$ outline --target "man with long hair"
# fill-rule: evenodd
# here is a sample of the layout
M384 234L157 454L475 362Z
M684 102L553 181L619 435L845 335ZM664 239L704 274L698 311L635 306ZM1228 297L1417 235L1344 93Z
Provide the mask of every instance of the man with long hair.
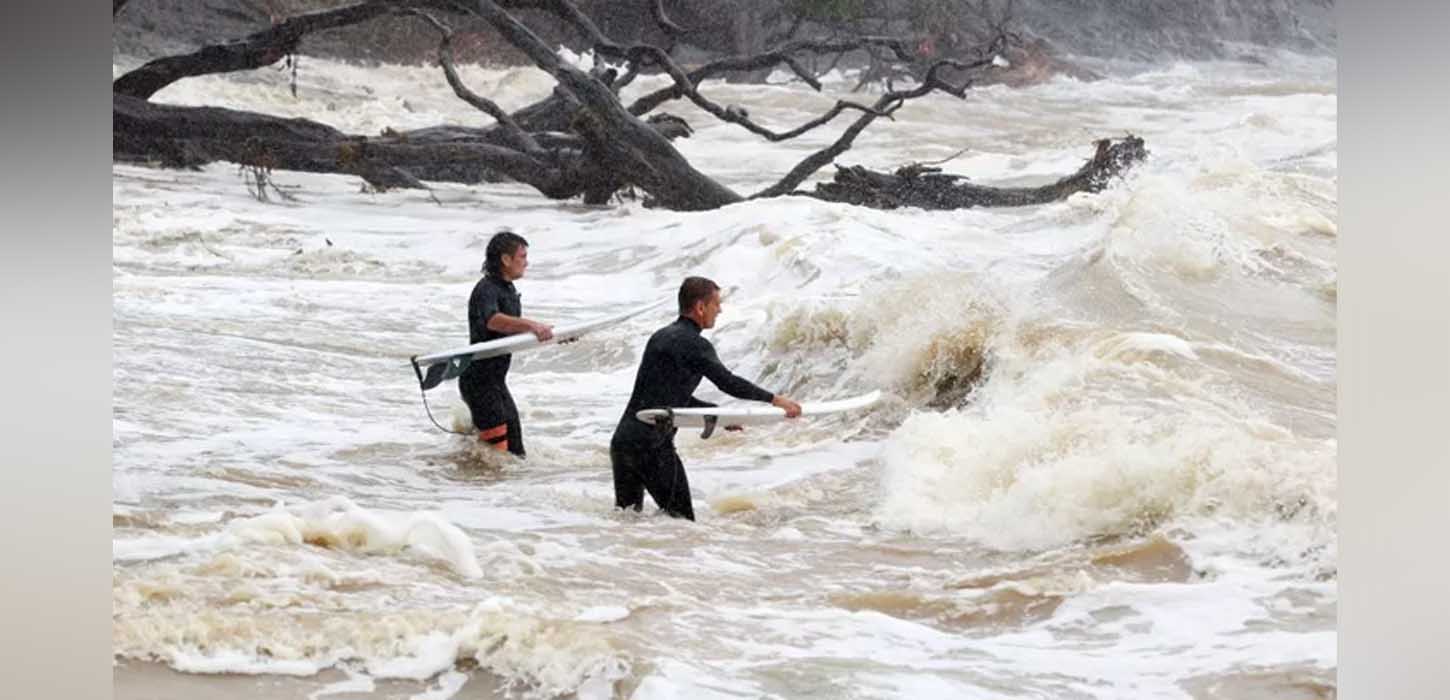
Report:
M641 510L645 490L668 515L695 520L688 480L673 442L676 429L672 426L643 424L634 414L642 409L714 406L691 395L705 377L727 394L740 399L766 402L785 410L787 417L795 418L802 412L799 403L761 388L729 371L721 362L712 344L700 332L713 327L721 308L720 288L714 281L701 277L688 277L678 291L679 319L655 332L646 344L630 399L614 433L610 449L617 508Z
M528 241L512 231L501 230L489 240L483 270L485 275L474 287L468 305L470 344L525 332L532 333L542 341L552 339L552 327L522 316L520 295L512 282L524 276L528 263ZM506 384L506 376L511 363L511 354L505 354L475 361L469 365L459 377L459 390L471 413L480 440L499 450L510 452L520 457L525 456L518 411Z

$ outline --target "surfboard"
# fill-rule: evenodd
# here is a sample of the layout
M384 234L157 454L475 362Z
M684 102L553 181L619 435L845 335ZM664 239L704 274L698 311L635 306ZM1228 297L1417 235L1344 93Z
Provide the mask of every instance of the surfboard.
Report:
M669 300L662 300L626 312L582 322L555 326L550 341L540 341L531 333L522 333L423 355L415 355L410 358L422 390L426 391L449 379L459 376L473 361L490 357L521 352L579 338L591 332L620 323L628 319L659 307Z
M716 426L767 424L787 420L784 409L766 404L755 404L698 408L656 408L637 411L635 415L638 420L652 424L663 421L671 421L675 427L704 427L702 437L709 437ZM830 401L801 403L801 418L838 413L868 407L880 400L881 391L872 391L862 395Z

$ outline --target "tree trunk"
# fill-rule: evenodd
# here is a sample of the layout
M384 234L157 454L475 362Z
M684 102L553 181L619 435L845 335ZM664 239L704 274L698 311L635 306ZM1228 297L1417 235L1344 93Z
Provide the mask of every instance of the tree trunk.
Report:
M304 119L285 119L257 113L210 107L186 107L156 104L125 95L113 95L113 155L119 161L156 161L171 167L194 167L217 160L276 169L356 175L379 187L422 187L418 180L475 183L501 175L531 185L550 198L569 198L618 179L612 171L603 168L581 149L555 149L551 160L544 162L513 149L489 143L490 136L472 137L468 131L419 131L425 137L414 140L399 132L375 138L346 134L331 127Z
M741 201L745 198L694 168L670 142L693 132L683 120L651 110L672 99L687 99L716 118L773 141L791 139L827 123L847 109L862 113L832 144L806 157L775 184L751 198L791 195L802 182L850 148L856 137L878 117L889 117L906 102L939 90L963 99L972 81L950 84L938 72L951 68L968 77L991 62L936 61L914 89L886 92L871 106L839 101L829 112L796 128L777 132L754 123L740 106L716 104L699 91L698 82L711 76L770 71L784 64L817 90L821 85L796 58L872 47L904 64L912 58L899 38L866 36L827 40L793 40L770 51L761 51L760 27L765 20L765 0L733 0L735 54L686 72L665 49L647 44L623 46L606 37L593 21L568 0L357 0L354 4L293 16L239 40L149 62L113 82L113 156L116 160L154 162L173 167L192 167L221 160L256 167L357 175L377 187L424 187L423 180L471 183L509 179L530 185L551 199L583 196L586 203L605 203L621 188L633 186L645 191L647 204L678 210L709 210ZM154 104L148 99L171 83L186 77L266 67L295 51L304 35L399 14L418 15L442 32L438 59L455 94L496 121L486 129L447 125L371 137L349 134L308 119L289 119L239 110ZM808 196L881 208L904 206L943 208L1034 204L1104 187L1108 179L1143 156L1142 140L1131 137L1112 147L1101 141L1099 155L1076 175L1044 188L982 188L916 165L888 174L846 167ZM429 12L480 17L557 82L550 97L510 114L464 85L451 64L452 29ZM553 49L508 11L523 9L553 14L584 37L599 57L628 62L628 73L619 78L610 70L588 74L562 62ZM616 93L643 68L662 68L674 84L640 98L626 109ZM642 4L665 35L674 38L686 31L667 18L661 0L631 0Z

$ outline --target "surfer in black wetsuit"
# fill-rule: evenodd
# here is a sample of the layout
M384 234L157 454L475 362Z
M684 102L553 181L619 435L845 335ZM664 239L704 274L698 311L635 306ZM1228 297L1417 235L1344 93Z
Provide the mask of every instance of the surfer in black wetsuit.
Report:
M682 283L678 295L680 318L654 333L646 345L630 399L614 433L610 448L617 507L641 510L646 490L658 506L672 516L695 520L687 476L672 441L677 429L671 426L647 424L636 419L636 412L644 409L715 406L692 396L703 376L724 392L739 399L762 401L784 409L788 418L799 417L801 409L798 403L761 388L731 373L720 361L712 344L700 332L712 327L721 309L719 286L703 277L689 277Z
M504 229L493 236L486 247L485 275L474 287L468 305L470 344L526 332L532 333L541 340L549 340L553 335L551 326L522 317L520 295L512 282L523 277L528 264L528 243L523 237ZM458 385L463 399L468 406L480 440L501 451L506 450L520 457L525 455L518 412L505 381L511 362L510 354L473 361L459 377Z

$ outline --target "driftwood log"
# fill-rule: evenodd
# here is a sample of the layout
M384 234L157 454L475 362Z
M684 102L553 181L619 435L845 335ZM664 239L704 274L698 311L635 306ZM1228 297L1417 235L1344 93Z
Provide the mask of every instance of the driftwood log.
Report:
M943 174L938 168L912 164L899 168L893 173L876 172L860 166L838 167L833 181L817 184L815 191L803 194L827 201L842 202L882 209L909 207L937 210L982 207L1006 207L1035 205L1064 199L1078 192L1098 192L1106 188L1113 179L1146 157L1147 151L1141 138L1130 135L1115 142L1106 138L1096 142L1096 152L1079 170L1050 184L1039 187L991 187L972 184L964 176Z

